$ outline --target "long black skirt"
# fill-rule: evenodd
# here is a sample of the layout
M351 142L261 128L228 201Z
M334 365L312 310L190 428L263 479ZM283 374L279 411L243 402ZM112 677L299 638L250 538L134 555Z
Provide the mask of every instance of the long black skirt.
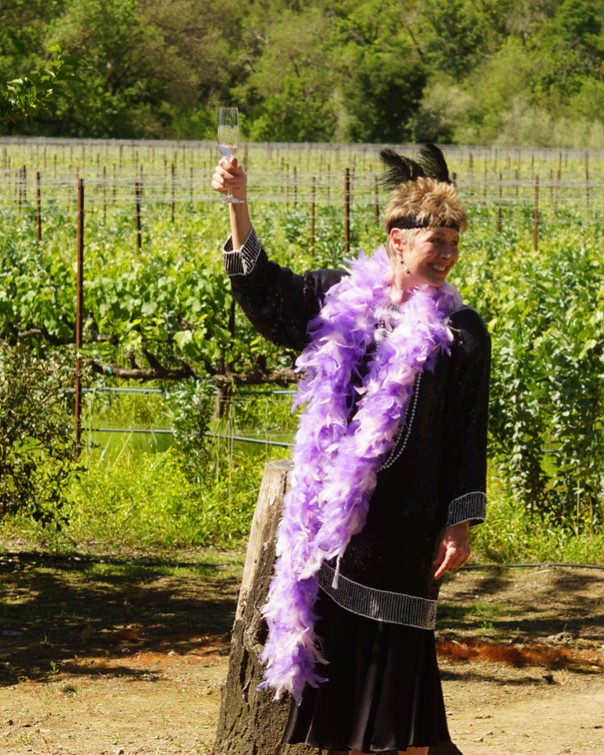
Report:
M317 748L346 751L352 749L366 753L387 753L412 747L436 746L450 741L432 631L376 621L351 613L336 604L322 592L317 605L320 619L316 627L328 665L321 666L320 673L329 679L316 689L306 686L300 707L293 702L283 740L286 744L304 743Z

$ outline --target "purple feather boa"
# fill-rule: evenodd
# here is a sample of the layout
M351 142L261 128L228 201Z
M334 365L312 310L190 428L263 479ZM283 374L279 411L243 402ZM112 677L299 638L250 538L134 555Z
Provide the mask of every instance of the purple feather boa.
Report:
M294 467L277 536L277 559L267 602L262 611L270 631L260 659L266 664L264 686L274 687L277 698L289 691L299 704L305 683L315 687L324 680L317 671L318 664L327 662L321 655L314 629L316 617L313 608L319 591L317 573L323 562L342 556L351 538L363 529L381 462L392 447L411 396L416 376L425 370L433 370L439 352L448 352L453 338L447 317L462 304L456 289L447 284L441 287L422 286L411 291L403 306L396 303L401 294L392 288L392 268L383 246L370 259L362 255L350 264L350 273L328 291L321 313L309 326L310 344L297 360L297 369L305 374L299 384L295 405L307 404L299 423L293 455ZM372 343L377 344L362 381L355 378ZM353 389L360 395L352 419L349 415Z

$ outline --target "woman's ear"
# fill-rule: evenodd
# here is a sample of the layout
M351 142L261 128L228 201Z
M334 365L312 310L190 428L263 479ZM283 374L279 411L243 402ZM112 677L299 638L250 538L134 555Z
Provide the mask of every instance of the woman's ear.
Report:
M390 247L393 253L397 255L401 255L405 248L406 244L406 239L400 228L392 228L389 233Z

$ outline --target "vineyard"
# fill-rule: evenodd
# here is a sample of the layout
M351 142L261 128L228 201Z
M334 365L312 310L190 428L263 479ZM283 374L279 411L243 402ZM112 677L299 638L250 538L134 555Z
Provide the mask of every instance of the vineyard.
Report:
M269 452L264 445L244 452L253 458L253 473L233 449L238 437L288 443L295 423L288 411L294 355L261 340L233 304L219 253L227 231L227 213L208 186L218 154L214 143L71 141L4 139L0 141L1 288L0 293L0 335L5 344L27 351L30 359L62 358L65 389L81 403L82 438L92 460L79 484L89 491L107 483L99 459L124 453L124 443L94 430L155 428L152 439L130 444L142 454L153 451L163 473L149 471L149 485L174 480L172 433L184 451L182 490L172 503L179 510L196 501L189 527L211 541L219 501L231 500L236 534L245 533L259 465ZM490 326L494 351L491 421L492 491L516 511L538 515L546 528L562 526L572 533L592 532L604 516L603 450L604 270L604 153L462 147L446 150L471 219L453 281ZM385 197L379 182L378 148L370 145L248 144L239 156L249 173L251 211L260 238L273 258L296 269L340 265L360 248L371 250L383 240L379 220ZM211 471L214 502L199 502L200 467ZM504 557L514 555L503 532L491 534L492 553ZM234 500L244 478L250 481L244 508ZM208 432L216 439L212 447L197 441ZM145 482L141 457L130 460Z

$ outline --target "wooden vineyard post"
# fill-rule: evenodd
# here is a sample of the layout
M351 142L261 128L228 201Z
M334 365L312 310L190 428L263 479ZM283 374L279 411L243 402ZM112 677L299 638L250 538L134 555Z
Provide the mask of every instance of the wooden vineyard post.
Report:
M533 248L537 251L539 240L539 211L540 189L540 182L539 175L535 175L534 200L533 227Z
M78 456L81 448L81 364L80 353L82 342L83 310L84 251L84 180L80 178L78 182L77 244L76 277L76 311L75 334L75 418L74 416L76 453Z
M380 225L380 217L379 194L379 180L377 176L374 176L374 211L375 221L378 226Z
M311 257L314 257L315 249L316 218L316 179L314 175L311 180L311 195L310 218L310 253Z
M289 711L289 701L285 699L275 703L272 690L256 689L262 680L262 667L258 657L267 633L259 610L265 602L275 557L275 536L287 483L291 462L281 460L268 462L265 468L251 530L233 630L228 672L223 694L213 755L272 755L277 753ZM302 745L283 747L283 754L309 754L317 751Z
M350 247L350 168L345 168L344 185L344 253L348 255Z
M589 182L590 180L589 157L589 152L586 151L584 161L585 159L585 196L586 206L589 211L590 205L590 186Z
M295 165L293 168L293 206L295 211L297 209L298 189L298 183L297 168Z
M41 174L38 170L36 173L36 239L39 244L42 239L42 223L41 200Z
M496 229L497 233L500 233L502 229L502 217L503 185L503 177L501 173L499 175L498 195L497 214Z
M103 197L103 224L106 224L107 214L107 170L104 164L102 173L103 177L102 181Z
M142 245L141 208L142 194L143 193L142 186L142 181L138 180L135 183L135 220L137 244L137 250L140 252Z
M175 194L176 172L176 166L174 162L172 162L171 167L171 222L174 223L175 221Z
M24 208L27 203L27 168L24 164L21 171L21 200L22 198L21 207Z

